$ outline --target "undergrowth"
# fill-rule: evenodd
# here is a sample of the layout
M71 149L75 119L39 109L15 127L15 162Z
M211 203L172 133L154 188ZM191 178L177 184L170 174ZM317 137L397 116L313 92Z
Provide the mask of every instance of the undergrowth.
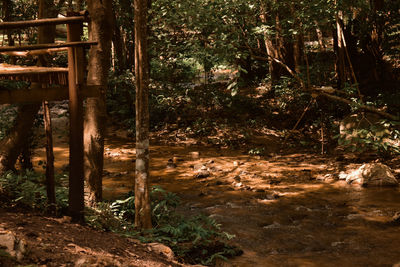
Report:
M49 205L47 202L45 179L44 175L31 171L27 171L24 173L16 174L18 173L8 172L0 177L0 194L2 195L2 199L9 203L13 208L15 206L32 209L45 212L49 209ZM64 185L68 178L66 175L58 175L55 177L56 183L56 194L57 198L56 205L56 214L63 214L66 210L68 202L68 189Z
M140 232L133 227L133 222L135 213L134 206L134 197L133 193L129 193L126 198L109 203L100 203L97 209L91 211L87 218L87 223L98 229L107 230L121 233L123 235L137 238L143 242L157 242L162 243L170 247L174 252L177 258L184 262L195 264L211 265L218 258L226 260L229 257L240 254L240 250L228 244L228 241L234 237L234 236L222 231L219 224L214 220L204 215L199 215L192 217L186 217L178 213L176 209L180 203L179 197L175 194L166 191L156 186L151 189L151 201L153 229Z

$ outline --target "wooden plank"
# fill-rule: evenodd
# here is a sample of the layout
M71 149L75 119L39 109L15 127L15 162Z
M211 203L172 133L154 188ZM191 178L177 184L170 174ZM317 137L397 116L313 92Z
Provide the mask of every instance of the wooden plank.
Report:
M66 73L68 72L68 68L55 67L48 67L28 66L13 65L7 64L0 64L0 76L3 75L13 75L34 74L55 73Z
M69 42L53 44L35 44L31 45L15 46L4 46L0 47L0 52L6 52L23 51L27 51L44 49L59 48L80 46L81 47L95 45L99 44L97 43L99 42L91 41L71 41Z
M0 30L11 29L15 29L33 27L52 25L66 24L77 23L87 22L89 21L89 17L84 15L79 15L81 16L75 16L60 18L49 18L45 19L29 20L22 21L4 22L0 23Z
M28 51L18 51L0 52L0 53L4 55L13 56L25 57L43 55L50 54L54 54L60 52L67 52L68 48L67 47L63 47L61 48L53 48L36 50Z
M34 90L30 89L10 90L0 90L0 104L7 104L30 103L46 101L54 101L69 100L68 86L56 86L58 87L40 88ZM81 93L83 98L92 97L96 97L100 96L101 86L97 85L89 85L91 86L83 85Z
M5 80L13 80L22 81L43 83L50 84L56 84L67 85L68 83L67 78L68 70L67 68L51 67L24 66L22 66L4 64L0 64L0 79Z

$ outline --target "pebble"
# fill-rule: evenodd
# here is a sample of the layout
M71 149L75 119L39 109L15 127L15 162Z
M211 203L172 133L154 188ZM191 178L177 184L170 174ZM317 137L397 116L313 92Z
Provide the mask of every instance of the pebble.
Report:
M166 167L170 169L172 168L176 168L177 166L173 161L173 159L169 159Z
M233 186L238 187L242 187L243 185L241 182L237 183L236 184L234 181Z
M281 228L282 225L276 222L273 222L275 223L262 227L265 229L277 229Z
M195 174L195 178L206 178L210 176L210 172L207 170L200 170Z
M200 158L200 152L196 151L192 151L194 152L190 152L189 154L191 158L195 160Z
M233 178L235 180L233 181L240 182L241 181L241 177L238 175Z

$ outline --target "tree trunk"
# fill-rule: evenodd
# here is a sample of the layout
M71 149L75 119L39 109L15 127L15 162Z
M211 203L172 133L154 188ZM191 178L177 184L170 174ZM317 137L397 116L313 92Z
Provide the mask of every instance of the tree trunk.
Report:
M50 207L50 212L54 213L55 212L54 208L56 203L55 189L54 168L54 157L53 148L52 129L50 111L47 101L44 101L42 105L43 109L45 130L46 138L46 160L47 158L46 167L46 180L47 200Z
M127 68L126 59L126 52L123 43L123 41L120 27L117 25L116 21L115 14L113 15L114 21L114 33L112 38L114 53L115 57L117 61L115 65L116 65L116 73L119 73Z
M149 194L149 118L148 99L149 77L149 64L147 32L148 0L134 0L134 5L135 11L134 15L135 21L135 70L136 92L136 150L135 195L135 226L140 229L148 229L152 227L151 218L151 212Z
M4 139L0 141L0 173L10 170L15 170L15 163L23 148L30 139L31 133L31 129L33 125L36 115L40 107L40 103L33 103L35 104L23 105L19 107L18 114L14 125L9 134Z
M319 47L319 51L322 52L326 52L326 46L323 38L323 34L318 22L316 20L314 21L316 28L316 32L318 40Z
M294 66L296 73L300 73L301 71L301 67L303 63L304 46L304 42L303 35L301 31L301 29L299 26L299 33L295 35L294 36L293 51L294 57L293 55L294 62Z
M269 72L271 79L271 84L273 85L277 83L280 77L281 66L278 65L273 59L273 58L280 59L279 56L278 51L274 45L273 42L272 36L266 33L264 33L264 39L266 50L268 57L268 64ZM267 24L268 22L266 7L262 5L261 9L261 13L260 18L262 23Z
M92 206L96 203L102 200L102 185L103 165L104 137L106 117L106 111L105 96L107 88L108 71L110 66L111 46L112 33L109 29L112 24L112 0L106 0L100 1L94 0L88 0L88 10L91 15L92 13L89 34L89 39L98 41L98 46L92 46L89 53L89 62L87 82L88 85L102 85L101 97L88 98L86 102L84 133L84 150L85 177L87 194L86 199L87 205Z
M344 36L343 31L343 27L342 12L338 10L338 14L336 14L336 36L335 40L336 40L335 46L336 52L336 72L338 80L338 86L339 88L343 88L347 76L346 73L345 49L344 44L342 38Z
M298 17L296 13L296 8L295 3L291 3L291 11L292 15L295 19L295 22L297 33L293 34L293 56L294 68L297 74L301 72L301 67L303 63L304 46L304 42L303 31L302 22Z

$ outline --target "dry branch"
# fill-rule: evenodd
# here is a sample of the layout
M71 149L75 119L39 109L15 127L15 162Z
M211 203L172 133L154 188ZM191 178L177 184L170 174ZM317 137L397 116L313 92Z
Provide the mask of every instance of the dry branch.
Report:
M393 115L382 111L374 107L365 105L363 104L358 104L358 107L362 109L370 112L375 113L385 118L392 120L398 121L399 119L399 117ZM353 105L355 103L347 99L334 95L332 95L318 90L315 92L319 95L321 95L334 100L345 103L349 105Z

